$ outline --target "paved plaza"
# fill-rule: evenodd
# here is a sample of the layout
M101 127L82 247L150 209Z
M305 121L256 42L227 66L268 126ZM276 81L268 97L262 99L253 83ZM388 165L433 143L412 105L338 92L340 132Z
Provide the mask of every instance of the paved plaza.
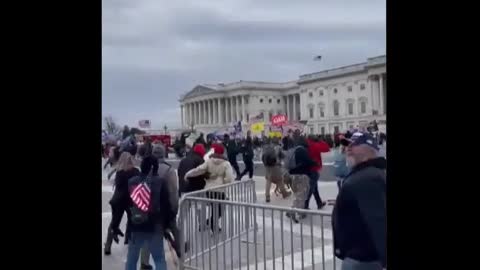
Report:
M263 216L259 210L256 214L256 219L259 229L255 235L253 231L248 232L249 241L244 234L241 240L236 239L212 253L213 257L209 258L205 255L197 260L193 260L192 264L200 269L209 269L211 259L213 269L255 269L256 259L258 269L283 269L282 265L287 269L295 269L333 269L331 221L329 217L323 219L323 242L321 235L321 222L319 217L313 219L311 229L309 218L301 222L309 226L294 224L290 228L290 220L284 217L280 217L279 213L265 215L265 223L263 223ZM333 155L324 156L324 164L319 183L319 192L323 200L335 199L338 191L333 174ZM102 246L106 235L107 229L111 216L110 206L108 202L113 193L112 181L107 180L108 169L102 171ZM123 238L119 244L113 244L111 256L103 256L102 265L104 270L124 269L124 265L126 260L127 246L123 245ZM256 162L254 178L258 204L265 204L265 169L261 162ZM292 197L283 199L272 192L270 205L289 207L292 203ZM167 260L174 270L171 254L168 245L165 245ZM196 236L211 241L211 232L205 231ZM178 166L179 160L171 158L167 160L176 168ZM321 212L331 213L333 206L328 205ZM120 228L124 231L126 224L126 217L125 215ZM313 196L309 204L312 209L316 206ZM224 250L229 250L228 254L238 254L232 258L228 258ZM285 245L282 249L279 239L282 234ZM302 230L304 239L300 239L300 230ZM337 260L336 265L338 270L341 262ZM243 162L239 162L241 169L243 169ZM252 243L257 236L257 244ZM290 246L292 236L294 245ZM302 267L302 253L303 249L303 268ZM326 258L323 265L322 257ZM234 219L230 223L237 223ZM265 245L265 254L262 250ZM325 246L323 252L321 246ZM228 210L226 216L229 217Z

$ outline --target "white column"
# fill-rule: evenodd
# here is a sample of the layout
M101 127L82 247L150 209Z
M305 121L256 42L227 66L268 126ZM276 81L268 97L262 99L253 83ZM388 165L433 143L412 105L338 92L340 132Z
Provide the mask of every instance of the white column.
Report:
M200 102L200 124L205 124L205 105L203 100L201 101Z
M379 104L380 110L379 114L384 114L384 106L383 89L383 75L382 73L379 77Z
M221 124L221 117L222 119L221 112L221 103L220 98L218 98L216 99L217 107L217 113L216 124Z
M190 103L190 112L189 127L193 122L194 124L194 103Z
M242 122L246 122L246 105L245 100L246 102L246 96L241 96L241 100L242 112Z
M213 117L214 107L213 100L211 99L208 100L209 104L209 116L210 116L209 120L209 124L211 125L215 122L213 122Z
M240 120L240 113L241 115L240 106L240 97L242 96L236 96L235 99L235 107L236 117L235 122L241 121Z
M291 117L289 105L290 105L289 96L288 94L286 97L286 112L287 118L289 121L292 120Z
M199 112L199 107L198 102L194 102L193 114L194 124L194 125L198 125L199 115L198 110Z
M204 101L205 105L205 124L209 124L209 105L208 100L206 100Z
M293 115L293 120L297 121L297 117L296 102L296 94L294 94L293 97L293 110L292 117Z
M229 122L230 106L229 98L225 98L224 100L225 104L225 120L224 124L228 123Z
M234 108L233 103L234 97L231 97L230 100L230 119L229 123L233 122L234 120Z
M371 92L371 102L369 102L371 105L372 114L373 114L373 110L377 110L376 103L377 105L377 101L375 87L376 84L373 75L369 80Z
M207 123L208 119L208 109L207 105L208 105L206 100L203 101L204 105L204 124L209 124Z

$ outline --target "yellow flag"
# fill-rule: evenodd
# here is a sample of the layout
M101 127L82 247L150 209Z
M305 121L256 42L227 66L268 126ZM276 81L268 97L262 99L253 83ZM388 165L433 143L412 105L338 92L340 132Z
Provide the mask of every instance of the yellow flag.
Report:
M264 123L262 122L257 122L259 123L255 123L251 125L251 128L250 128L253 133L259 133L263 131L264 131Z

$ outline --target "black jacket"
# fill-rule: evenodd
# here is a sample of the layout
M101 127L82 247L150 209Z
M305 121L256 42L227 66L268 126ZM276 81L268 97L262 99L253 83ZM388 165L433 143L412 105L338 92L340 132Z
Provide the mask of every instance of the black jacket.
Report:
M115 207L124 207L126 208L129 204L130 199L129 195L128 186L128 180L135 176L140 175L140 171L136 168L132 168L131 170L127 171L117 171L116 176L114 181L115 185L115 189L111 199L110 204Z
M195 168L204 163L204 159L198 154L192 151L190 151L185 158L180 161L178 168L179 192L180 194L186 192L190 192L203 189L205 185L205 175L200 176L191 178L187 181L184 177L186 173L190 170Z
M306 148L302 146L303 147L298 147L295 151L295 159L297 166L296 168L289 171L290 174L295 175L309 175L311 167L317 165L315 161L311 159Z
M383 158L376 158L360 164L354 167L344 181L337 197L335 206L332 215L332 223L335 255L341 259L348 257L360 261L380 261L385 269L386 266L386 160Z
M229 160L233 159L236 160L236 156L237 156L239 151L237 143L236 144L235 140L232 139L227 142L224 142L225 150L226 148L228 158Z
M253 147L253 143L249 142L251 143L246 142L241 148L242 156L244 162L249 162L253 160L254 154Z
M152 212L150 213L147 221L141 224L130 223L131 232L145 232L150 233L164 230L171 227L172 222L174 222L176 215L174 211L174 207L171 202L167 179L156 175L153 176L151 176L151 196L158 194L157 200L152 199L150 207L154 209L161 209L160 212ZM142 174L134 177L129 180L129 185L134 185L139 183L147 176ZM131 199L129 201L130 206L134 205Z

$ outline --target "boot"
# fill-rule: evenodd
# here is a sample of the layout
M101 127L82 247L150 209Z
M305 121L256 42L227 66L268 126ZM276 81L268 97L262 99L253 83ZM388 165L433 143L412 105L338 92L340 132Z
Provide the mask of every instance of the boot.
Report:
M105 255L110 255L111 253L111 246L114 239L114 234L113 230L109 230L108 233L107 238L105 243L104 252Z

